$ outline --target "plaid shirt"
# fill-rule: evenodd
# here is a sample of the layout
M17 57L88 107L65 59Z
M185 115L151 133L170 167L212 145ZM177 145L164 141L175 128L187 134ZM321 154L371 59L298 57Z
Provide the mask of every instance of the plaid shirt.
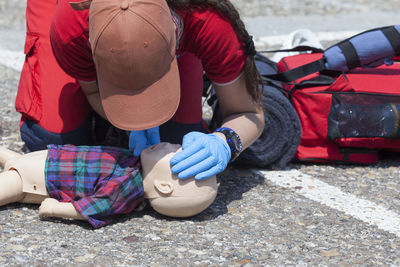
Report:
M50 196L62 202L71 202L75 208L94 228L98 228L110 223L114 214L128 214L143 201L143 181L140 171L140 163L139 159L132 156L132 152L128 150L114 147L98 146L77 146L67 145L61 146L53 145L49 145L45 169L46 187Z

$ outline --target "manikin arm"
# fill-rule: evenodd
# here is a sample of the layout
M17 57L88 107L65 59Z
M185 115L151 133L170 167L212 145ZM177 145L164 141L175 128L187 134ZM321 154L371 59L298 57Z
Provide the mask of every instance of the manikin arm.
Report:
M72 204L73 203L59 203L56 199L48 198L45 182L44 169L47 152L45 151L40 151L23 155L20 154L0 146L0 166L4 167L8 170L1 173L0 186L0 205L5 205L10 203L17 202L37 204L41 204L39 211L39 216L41 217L50 216L77 219L84 219L76 210ZM35 186L33 191L30 186L26 186L29 190L27 192L23 192L22 186L22 181Z
M39 208L39 218L50 217L67 218L81 220L85 220L76 210L72 203L59 202L59 201L53 198L46 198L41 204Z
M15 157L19 157L22 155L18 153L1 146L0 147L0 166L4 168L5 165L8 160Z

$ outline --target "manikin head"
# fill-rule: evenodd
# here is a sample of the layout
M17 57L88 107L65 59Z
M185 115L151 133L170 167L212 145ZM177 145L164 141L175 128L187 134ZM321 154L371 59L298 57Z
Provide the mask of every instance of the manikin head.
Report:
M209 178L201 181L197 181L193 178L182 180L177 177L177 175L171 173L170 158L180 149L180 145L165 143L160 143L142 151L141 156L143 182L144 186L144 197L149 200L150 204L158 213L173 217L187 217L195 215L201 212L211 205L217 194L218 185L215 176Z

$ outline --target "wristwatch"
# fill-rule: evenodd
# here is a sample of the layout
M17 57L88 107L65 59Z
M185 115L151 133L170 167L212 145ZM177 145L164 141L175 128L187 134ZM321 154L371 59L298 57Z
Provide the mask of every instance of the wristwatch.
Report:
M219 132L225 135L226 139L231 151L231 157L230 162L233 162L239 155L242 151L242 143L240 138L237 133L233 130L227 127L222 127L217 129L216 128L215 132Z

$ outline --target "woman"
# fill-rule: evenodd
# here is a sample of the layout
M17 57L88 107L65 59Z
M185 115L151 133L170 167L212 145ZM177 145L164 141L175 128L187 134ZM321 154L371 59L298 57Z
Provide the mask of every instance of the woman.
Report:
M117 0L105 1L99 0L70 3L65 0L59 0L56 7L50 29L50 39L54 55L62 69L69 75L78 80L87 99L94 111L119 129L131 131L131 148L151 145L158 141L156 127L160 126L161 141L182 142L183 151L171 158L172 170L183 179L194 176L198 179L204 179L220 172L246 148L258 138L264 126L263 111L260 105L259 76L254 63L255 50L254 45L241 20L237 11L230 2L209 0L203 1ZM220 128L211 134L205 134L206 130L202 127L201 112L202 76L204 71L212 81L217 95L224 120ZM73 102L73 96L66 100L60 97L60 102L67 101Z

